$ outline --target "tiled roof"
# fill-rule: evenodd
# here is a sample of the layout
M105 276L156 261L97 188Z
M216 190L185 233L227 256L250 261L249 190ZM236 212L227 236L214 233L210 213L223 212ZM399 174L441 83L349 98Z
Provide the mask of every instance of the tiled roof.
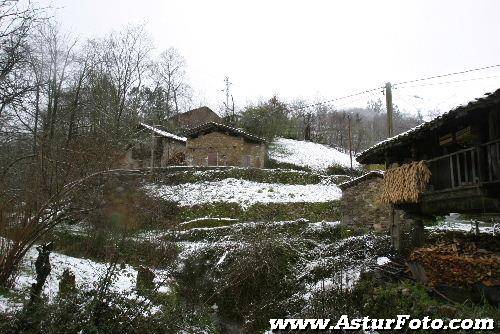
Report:
M372 163L372 158L390 148L406 144L416 139L424 138L426 136L432 131L438 128L451 119L462 117L476 110L500 103L500 88L494 92L486 94L486 96L470 102L466 105L460 106L447 112L443 115L439 116L428 122L423 123L405 132L380 142L362 152L357 156L356 160L361 163Z
M214 122L207 122L189 130L185 132L185 135L192 138L198 136L200 133L217 131L230 133L235 136L240 136L252 141L260 143L265 143L265 139L248 133L241 129L232 127L227 125Z

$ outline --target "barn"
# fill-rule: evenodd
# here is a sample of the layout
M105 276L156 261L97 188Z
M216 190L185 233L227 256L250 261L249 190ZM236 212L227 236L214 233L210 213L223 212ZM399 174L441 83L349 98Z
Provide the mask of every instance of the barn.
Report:
M214 122L208 122L187 131L184 135L187 137L186 148L186 164L192 166L237 166L246 167L263 168L267 157L267 147L264 139L248 133L240 129Z
M385 164L388 169L385 174L380 197L381 202L390 204L392 208L391 229L394 245L398 248L401 225L401 212L412 217L416 225L415 241L420 242L423 229L423 217L430 217L452 213L481 213L500 214L500 90L494 92L451 110L445 114L408 131L379 143L360 154L356 159L363 164Z

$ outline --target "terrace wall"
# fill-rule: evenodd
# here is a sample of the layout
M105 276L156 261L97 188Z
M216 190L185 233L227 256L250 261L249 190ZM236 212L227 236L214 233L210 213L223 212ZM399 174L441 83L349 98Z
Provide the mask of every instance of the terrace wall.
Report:
M341 202L342 222L349 226L360 228L368 228L380 231L385 231L389 230L390 222L390 215L391 209L389 204L385 204L379 203L378 198L380 194L382 185L382 178L369 178L343 190Z

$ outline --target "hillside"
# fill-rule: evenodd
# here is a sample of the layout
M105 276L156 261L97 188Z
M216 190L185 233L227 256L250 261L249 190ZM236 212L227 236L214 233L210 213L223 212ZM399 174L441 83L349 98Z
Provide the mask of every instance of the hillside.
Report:
M269 328L269 319L282 317L309 318L326 311L334 315L356 312L381 315L386 309L387 299L396 300L402 289L409 289L409 296L415 303L426 304L428 300L414 300L423 294L418 288L393 284L382 294L373 284L370 272L382 270L391 255L390 240L387 235L352 229L340 224L339 183L345 181L346 176L333 176L303 171L278 169L173 167L159 170L154 176L138 171L121 172L111 175L100 186L99 208L93 213L57 226L42 242L54 241L55 248L50 257L51 271L43 288L43 299L47 304L36 313L43 319L55 319L43 325L58 333L68 328L91 334L94 325L85 319L95 319L97 312L111 315L103 321L112 328L109 333L124 333L133 328L142 333L265 333ZM0 323L17 333L22 325L28 292L37 275L34 266L37 250L32 248L22 262L11 290L0 292ZM75 278L73 292L64 294L60 284L64 271L69 269ZM408 314L405 306L392 305L402 314ZM19 317L19 323L11 323L12 317ZM439 236L439 228L432 232Z
M300 141L291 139L277 138L269 147L269 158L280 163L289 164L307 168L318 172L322 172L326 171L328 167L333 166L350 167L350 159L349 154L346 154L334 148L324 145L306 141ZM353 158L353 167L355 168L360 165Z

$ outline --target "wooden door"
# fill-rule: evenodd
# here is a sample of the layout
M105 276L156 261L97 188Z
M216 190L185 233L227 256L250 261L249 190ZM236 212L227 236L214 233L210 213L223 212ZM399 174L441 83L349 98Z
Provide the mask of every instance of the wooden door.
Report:
M249 155L245 155L244 157L243 155L243 167L251 167L251 157Z
M217 153L215 152L212 152L208 153L207 162L208 160L208 166L217 166Z

